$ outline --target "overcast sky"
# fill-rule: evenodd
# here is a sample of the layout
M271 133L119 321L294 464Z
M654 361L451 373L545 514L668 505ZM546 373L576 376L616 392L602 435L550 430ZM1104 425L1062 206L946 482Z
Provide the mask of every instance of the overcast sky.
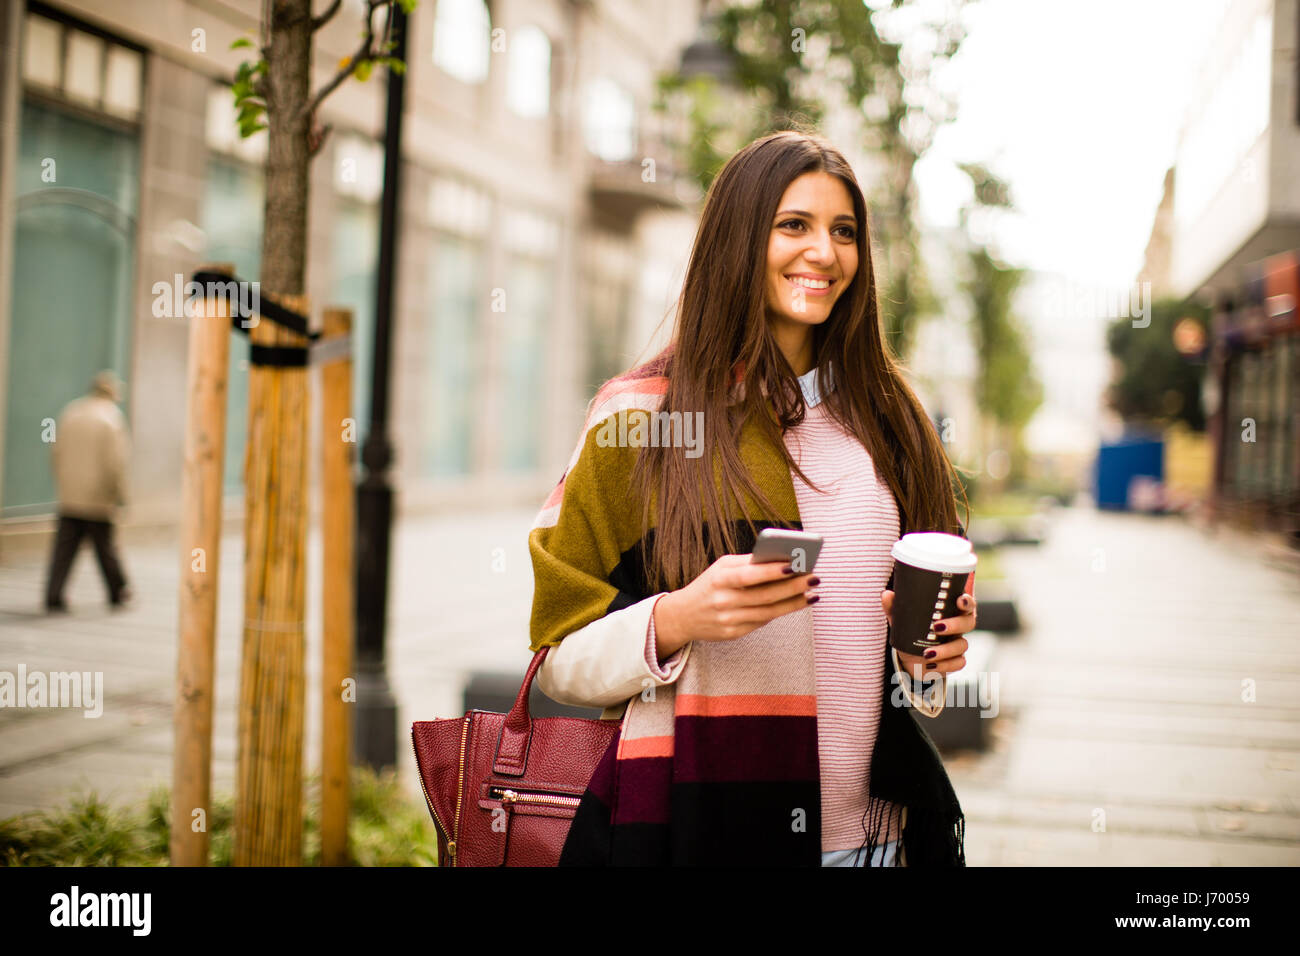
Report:
M958 94L958 118L941 129L917 170L923 220L936 225L955 225L958 208L970 198L969 180L953 163L980 161L1009 182L1019 212L998 224L996 246L1013 263L1111 287L1127 287L1139 269L1167 169L1173 161L1191 78L1230 0L978 0L969 11L969 34L941 80Z

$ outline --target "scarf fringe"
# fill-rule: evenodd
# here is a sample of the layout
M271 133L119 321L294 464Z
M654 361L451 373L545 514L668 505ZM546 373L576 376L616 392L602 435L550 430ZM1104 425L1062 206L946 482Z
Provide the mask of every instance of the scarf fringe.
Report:
M886 800L870 797L862 821L864 840L855 859L868 867L877 849L888 843L889 824L896 822L899 835L899 847L892 860L891 866L965 866L964 844L965 826L964 814L959 810L950 824L938 814L919 806L901 807ZM930 858L923 848L930 848L931 853L935 847L943 847L943 858Z

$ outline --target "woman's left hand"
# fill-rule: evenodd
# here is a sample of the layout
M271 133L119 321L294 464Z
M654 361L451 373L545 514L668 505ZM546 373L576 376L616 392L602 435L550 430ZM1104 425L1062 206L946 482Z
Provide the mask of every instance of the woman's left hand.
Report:
M967 664L964 655L969 646L965 638L959 637L928 650L924 656L898 652L899 662L907 673L917 680L939 673L948 674L962 669ZM977 602L972 595L963 593L958 600L958 605L964 612L958 617L944 619L934 623L943 635L965 634L975 628ZM882 592L882 605L884 612L892 627L892 605L895 591L887 589Z

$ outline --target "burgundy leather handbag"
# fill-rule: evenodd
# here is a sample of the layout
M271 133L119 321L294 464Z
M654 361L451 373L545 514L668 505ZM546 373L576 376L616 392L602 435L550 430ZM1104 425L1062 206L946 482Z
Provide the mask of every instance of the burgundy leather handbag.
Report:
M535 654L509 715L472 709L461 718L413 722L412 735L415 757L426 799L438 832L439 864L455 866L557 866L575 812L589 781L620 726L622 721L560 717L532 719L529 709L529 691L549 649L544 647Z

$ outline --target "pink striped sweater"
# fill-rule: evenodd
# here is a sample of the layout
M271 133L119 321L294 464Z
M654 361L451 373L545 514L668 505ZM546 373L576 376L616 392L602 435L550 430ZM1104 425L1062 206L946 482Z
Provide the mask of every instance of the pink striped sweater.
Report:
M821 600L813 606L814 619L823 851L857 848L864 842L862 817L867 807L871 755L878 729L881 701L879 686L882 656L886 653L887 623L879 600L892 568L891 548L900 533L899 515L893 494L877 473L867 450L833 421L821 403L815 369L799 378L809 408L804 421L786 434L787 448L822 494L792 474L803 529L823 535L825 542L814 571ZM653 611L647 631L646 664L659 679L667 679L682 650L662 662L657 658ZM898 838L897 828L890 828L889 841Z

